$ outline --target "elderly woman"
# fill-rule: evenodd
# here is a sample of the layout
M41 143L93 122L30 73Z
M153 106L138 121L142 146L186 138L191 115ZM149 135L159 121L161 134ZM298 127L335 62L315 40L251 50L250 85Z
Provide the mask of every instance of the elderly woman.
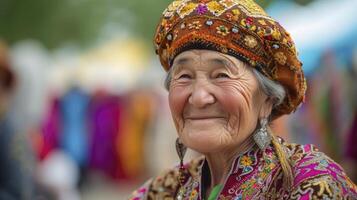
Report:
M132 199L151 199L155 200L168 199L283 199L357 199L357 189L339 165L324 154L320 152L312 145L301 145L288 143L276 137L269 127L271 121L285 114L290 114L302 103L307 86L294 44L288 33L273 19L266 14L263 9L251 0L176 0L164 12L155 37L156 51L160 58L161 63L167 72L166 86L169 92L169 103L178 134L176 146L181 162L179 166L149 181L133 193ZM205 156L183 164L183 158L187 147L203 154Z

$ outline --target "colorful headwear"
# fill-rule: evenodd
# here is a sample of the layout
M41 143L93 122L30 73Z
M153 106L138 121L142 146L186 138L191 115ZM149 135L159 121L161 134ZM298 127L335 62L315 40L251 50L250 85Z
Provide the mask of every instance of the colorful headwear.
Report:
M302 64L298 59L295 46L289 34L280 24L266 14L264 10L252 0L174 0L164 12L156 31L155 40L155 45L156 51L165 70L169 70L173 60L177 55L184 51L191 49L204 49L213 50L234 56L253 67L270 79L279 83L285 88L287 95L283 103L273 110L272 117L276 118L284 114L288 114L295 110L300 104L303 101L306 89L306 83L302 69Z

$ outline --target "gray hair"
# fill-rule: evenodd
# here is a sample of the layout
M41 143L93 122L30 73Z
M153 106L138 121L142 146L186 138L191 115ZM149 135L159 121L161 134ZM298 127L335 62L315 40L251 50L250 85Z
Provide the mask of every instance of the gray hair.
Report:
M280 105L284 100L286 96L286 93L283 86L280 84L271 80L255 69L253 67L253 73L257 79L264 93L273 100L273 109Z
M252 68L253 73L258 81L260 86L263 91L268 97L272 99L273 103L273 109L280 105L284 100L286 96L286 93L283 86L280 84L271 80L254 68ZM172 67L171 67L168 72L164 83L166 89L169 91L171 81L172 77Z

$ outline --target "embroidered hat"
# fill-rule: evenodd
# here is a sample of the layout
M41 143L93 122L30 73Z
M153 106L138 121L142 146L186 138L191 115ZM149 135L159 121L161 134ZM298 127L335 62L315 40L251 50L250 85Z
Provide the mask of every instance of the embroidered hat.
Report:
M181 52L191 49L206 49L213 50L234 56L253 67L270 79L281 84L285 89L287 95L282 104L275 108L272 112L272 117L276 118L284 114L288 114L295 110L300 105L304 98L306 89L306 81L301 67L302 65L297 56L297 52L294 44L288 32L276 21L266 14L264 10L252 0L174 0L164 12L156 31L154 42L156 51L165 70L169 69L174 58Z

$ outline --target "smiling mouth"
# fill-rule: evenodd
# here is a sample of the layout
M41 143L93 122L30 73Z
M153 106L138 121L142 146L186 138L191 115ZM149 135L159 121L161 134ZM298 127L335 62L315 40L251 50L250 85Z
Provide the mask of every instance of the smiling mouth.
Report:
M224 119L224 117L188 117L184 119L189 120L209 120L220 119Z

